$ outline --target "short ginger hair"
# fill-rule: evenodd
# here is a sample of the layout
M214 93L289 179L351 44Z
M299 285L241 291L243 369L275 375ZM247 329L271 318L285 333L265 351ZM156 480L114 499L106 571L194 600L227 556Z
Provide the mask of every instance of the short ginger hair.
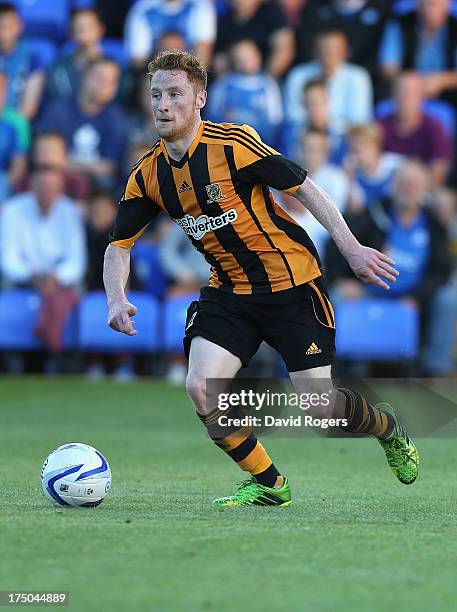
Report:
M148 63L148 72L149 80L159 70L180 70L186 72L190 82L206 91L207 83L207 69L198 56L191 52L174 49L173 50L160 52Z

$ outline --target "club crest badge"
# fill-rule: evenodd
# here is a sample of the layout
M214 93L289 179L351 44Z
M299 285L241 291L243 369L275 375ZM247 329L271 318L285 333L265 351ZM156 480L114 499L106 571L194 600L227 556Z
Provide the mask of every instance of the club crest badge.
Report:
M227 199L226 195L222 194L221 186L217 183L212 183L206 186L206 190L208 197L208 203L217 202Z

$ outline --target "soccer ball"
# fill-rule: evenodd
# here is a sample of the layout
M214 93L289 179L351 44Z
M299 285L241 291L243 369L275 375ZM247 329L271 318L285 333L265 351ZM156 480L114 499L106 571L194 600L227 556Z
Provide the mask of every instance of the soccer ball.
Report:
M106 460L100 452L91 446L80 443L70 443L61 446L53 451L44 462L41 473L41 483L43 492L46 498L54 504L69 507L94 507L99 505L108 494L111 486L111 470Z

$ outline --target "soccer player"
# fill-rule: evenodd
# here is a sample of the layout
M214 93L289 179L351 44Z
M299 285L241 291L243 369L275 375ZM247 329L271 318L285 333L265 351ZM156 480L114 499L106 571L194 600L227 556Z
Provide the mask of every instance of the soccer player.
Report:
M179 50L160 53L148 66L154 118L161 139L134 166L121 199L105 257L104 279L109 307L108 325L128 335L136 334L133 318L137 308L127 300L124 290L129 272L130 249L154 217L164 210L185 231L194 246L213 267L208 287L202 288L200 300L189 306L184 343L189 365L186 388L209 435L250 477L230 496L214 500L216 506L263 505L290 505L291 495L288 480L277 468L249 427L234 427L221 438L214 426L220 412L206 397L206 379L232 379L265 340L281 354L297 391L304 392L319 388L319 380L331 378L335 334L333 310L328 298L317 253L306 232L275 202L269 187L292 194L309 210L328 231L358 278L386 289L397 275L393 261L382 253L359 244L328 197L307 175L306 171L261 141L257 133L247 125L221 124L202 121L200 115L206 101L207 71L195 55ZM313 417L347 419L346 432L376 436L385 451L388 463L399 480L406 485L414 482L418 472L418 451L404 431L393 408L386 403L371 405L356 391L335 388L336 401Z

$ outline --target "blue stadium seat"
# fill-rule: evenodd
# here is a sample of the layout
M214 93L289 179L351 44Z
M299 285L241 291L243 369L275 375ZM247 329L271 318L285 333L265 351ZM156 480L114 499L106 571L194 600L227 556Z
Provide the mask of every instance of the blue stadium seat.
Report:
M96 4L97 4L96 0L70 0L72 6L72 10L74 10L86 8L91 8L95 7L96 9Z
M417 355L419 342L419 316L416 310L396 300L384 299L364 299L359 301L343 302L336 306L335 311L336 329L337 327L336 342L337 353L339 357L356 360L411 360Z
M226 14L230 8L229 0L215 0L216 9L218 17Z
M75 9L95 6L95 0L12 0L17 7L24 21L26 35L48 38L57 42L63 42L67 37L71 12Z
M63 348L66 350L70 350L77 349L78 332L79 316L79 307L77 306L70 314L67 318L64 326L63 333Z
M192 301L198 299L199 295L186 295L167 299L164 305L163 314L163 347L166 352L182 352L182 341L184 334L184 329L187 309Z
M46 69L50 68L53 64L56 58L57 52L56 44L51 40L45 38L33 37L28 37L27 41L32 49L38 56L40 60L40 66L42 66Z
M397 0L393 4L393 11L394 15L401 16L412 11L416 10L417 6L417 0ZM451 5L450 14L455 17L457 16L457 0L452 0Z
M7 350L19 350L21 351L38 350L41 345L39 340L35 337L34 332L37 322L41 300L39 295L35 291L26 289L15 289L0 292L0 349Z
M416 0L397 0L393 4L393 11L394 15L401 16L407 13L414 11L416 8Z
M38 316L41 304L41 296L32 289L14 289L0 292L0 326L2 330L0 334L0 349L6 350L29 351L41 350L43 346L42 342L36 337L34 331L38 320ZM78 318L78 309L75 309L68 317L63 329L63 347L67 350L74 348L76 344Z
M132 253L132 267L143 291L161 298L164 294L169 281L161 268L158 253L158 245L149 242L140 240L136 243Z
M108 311L104 292L98 291L86 294L81 300L79 308L79 322L78 347L83 350L104 353L120 352L137 353L152 353L158 351L160 347L159 330L159 303L155 298L144 293L131 291L128 298L138 307L138 313L135 318L135 323L138 335L131 337L113 330L107 326L107 319Z
M452 137L456 134L456 114L452 105L444 101L440 100L431 99L425 101L423 105L423 111L433 117L440 122L447 134ZM375 108L375 116L378 118L383 118L391 114L395 111L395 103L393 99L387 99L379 102Z
M55 0L14 0L14 3L17 7L24 21L25 27L25 32L26 36L48 37L56 41L64 40L67 33L70 12L72 7L69 0L60 0L56 2Z
M104 38L101 45L104 55L109 57L113 59L123 68L127 66L129 59L126 51L125 46L123 41L111 38Z

